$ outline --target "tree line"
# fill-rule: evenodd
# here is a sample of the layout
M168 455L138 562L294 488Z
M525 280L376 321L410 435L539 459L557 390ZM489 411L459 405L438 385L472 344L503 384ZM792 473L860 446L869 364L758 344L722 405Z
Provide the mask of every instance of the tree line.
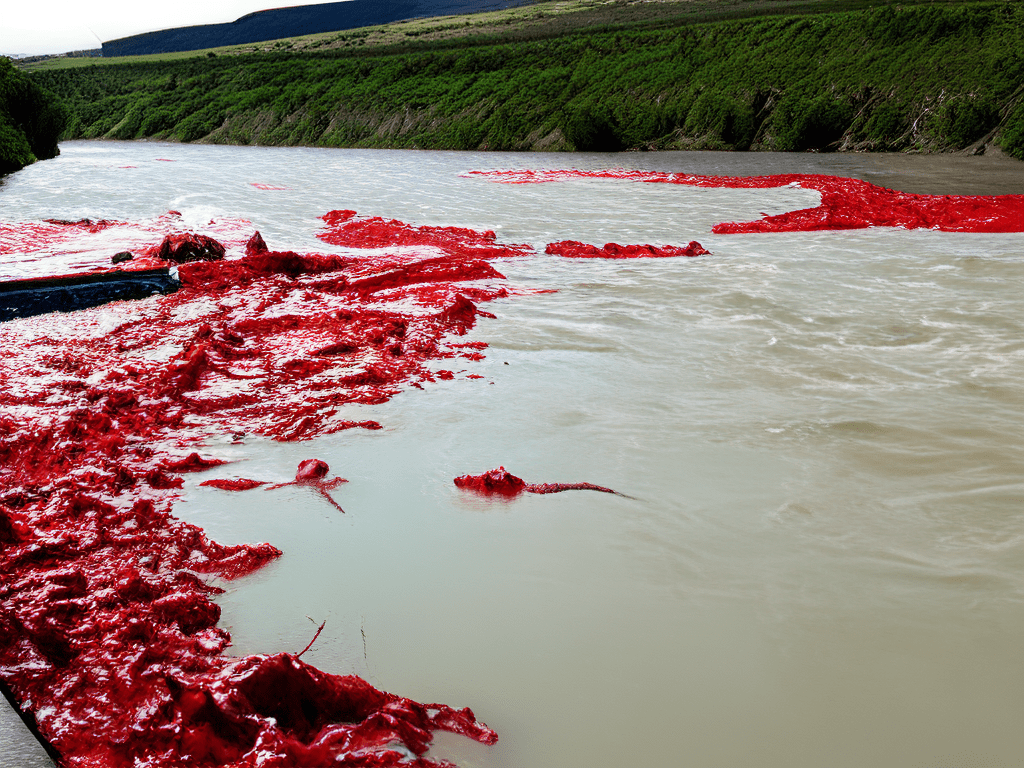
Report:
M58 140L66 126L66 111L57 98L14 68L9 59L0 57L0 175L13 172L37 160L55 157L58 153Z

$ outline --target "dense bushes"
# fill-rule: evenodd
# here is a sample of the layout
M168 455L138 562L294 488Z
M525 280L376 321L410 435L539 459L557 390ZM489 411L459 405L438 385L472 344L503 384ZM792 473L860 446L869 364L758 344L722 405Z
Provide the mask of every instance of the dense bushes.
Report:
M753 105L733 96L713 91L709 91L700 95L693 104L687 115L683 131L687 136L696 137L703 145L712 146L719 143L722 148L743 150L749 148L754 139L758 126Z
M578 151L620 151L623 147L619 130L607 106L589 101L582 104L567 107L561 125L564 138Z
M55 98L15 69L7 58L0 58L0 174L12 172L39 159L52 158L58 154L57 141L65 126L66 114Z
M73 113L66 137L157 138L180 141L385 147L612 150L638 148L684 148L808 150L871 149L961 150L993 132L1006 152L1024 157L1024 93L1024 6L1003 1L936 2L885 6L872 9L812 15L767 17L700 24L664 24L656 29L617 29L511 42L456 40L408 51L355 50L206 57L175 61L108 64L33 73L37 82L63 96Z
M852 108L842 97L826 94L809 97L798 94L793 94L782 99L775 110L772 119L775 138L774 148L783 151L823 150L840 141L848 127L852 116Z
M954 149L963 148L980 139L996 127L999 121L999 106L989 97L968 96L951 100L944 104L938 115L938 129Z
M909 130L910 124L905 115L905 108L890 101L884 101L877 105L871 112L864 129L867 139L878 144L880 149L899 149L899 143Z
M1005 122L1001 138L1001 145L1004 151L1020 160L1024 160L1024 101L1021 101L1009 115Z

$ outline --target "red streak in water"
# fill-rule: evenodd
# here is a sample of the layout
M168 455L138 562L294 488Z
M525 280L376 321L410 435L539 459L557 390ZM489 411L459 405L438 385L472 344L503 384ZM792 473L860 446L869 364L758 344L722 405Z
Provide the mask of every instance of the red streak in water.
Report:
M182 472L206 469L220 461L198 455L207 438L248 432L285 440L308 439L356 426L379 429L379 423L346 420L342 405L384 402L405 388L436 380L432 364L464 353L445 339L468 332L482 314L476 304L510 294L487 259L529 252L522 246L503 247L489 234L451 228L417 228L382 220L341 232L351 216L331 224L323 239L351 244L345 256L270 251L248 231L232 248L252 238L246 257L182 263L178 293L71 313L11 321L0 326L0 638L0 675L71 768L214 766L438 766L423 756L435 730L449 730L489 744L498 738L466 709L426 705L377 690L357 677L326 674L287 654L230 657L211 578L238 579L282 554L270 544L222 546L171 514ZM341 480L325 481L326 464L302 464L295 481L325 493ZM85 225L47 225L64 246L97 236ZM179 225L130 233L130 224L116 226L154 248ZM234 490L260 482L240 479L205 483ZM352 243L368 238L378 250L367 253ZM39 231L26 240L47 245Z
M637 258L694 257L711 253L693 240L686 246L621 245L614 243L608 243L601 248L576 241L562 241L546 245L546 254L575 258L633 259Z
M252 489L266 484L266 481L261 481L243 478L236 479L213 479L202 482L198 485L217 488L222 490L237 491L243 491Z
M1024 195L982 196L922 195L886 189L858 179L812 174L790 174L759 177L719 177L620 169L601 171L564 170L539 170L473 171L469 174L484 176L503 183L540 183L582 178L609 178L651 183L666 183L700 187L775 188L792 185L821 192L821 205L743 223L728 222L715 225L711 232L725 234L856 229L871 227L891 227L966 232L1024 232Z
M624 496L615 490L589 483L556 483L528 484L520 478L510 473L503 466L478 475L467 475L456 477L453 482L459 488L476 492L485 495L496 495L510 497L516 496L522 493L547 494L573 490L590 490Z
M517 246L497 245L494 231L479 232L468 228L425 226L416 227L394 220L388 220L378 217L358 217L353 210L331 211L323 217L330 227L329 231L321 235L321 239L335 245L365 248L373 248L428 245L446 249L480 249L482 255L509 256L515 252L528 253L532 251L528 246Z

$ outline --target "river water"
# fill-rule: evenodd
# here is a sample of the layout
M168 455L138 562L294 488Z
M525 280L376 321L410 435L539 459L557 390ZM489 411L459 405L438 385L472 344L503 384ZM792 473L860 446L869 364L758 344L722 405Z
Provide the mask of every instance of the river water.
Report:
M1024 236L883 230L712 236L712 225L816 205L813 190L700 188L599 178L510 186L463 173L498 168L636 168L704 174L831 173L919 193L1024 193L1024 166L1000 159L707 153L576 155L366 151L74 142L55 160L37 164L0 182L0 218L6 221L93 218L149 220L173 208L193 222L232 216L252 221L272 248L322 252L318 215L339 207L420 224L494 229L500 240L543 246L556 240L684 245L698 239L713 255L694 259L588 260L542 256L494 262L514 287L555 290L494 301L468 338L491 345L462 375L352 412L385 425L382 431L352 430L308 443L212 441L208 453L236 460L233 471L190 476L175 512L223 543L270 541L285 555L218 598L237 654L301 650L324 620L327 627L303 660L414 699L469 707L501 736L493 748L442 735L431 753L467 768L657 768L672 766L752 768L1021 766L1024 742ZM216 475L288 481L299 459L319 456L350 483L335 492L345 516L302 487L233 495L197 484ZM531 482L593 482L636 498L585 492L491 501L459 491L451 478L501 466ZM4 726L3 739L20 744L18 732Z

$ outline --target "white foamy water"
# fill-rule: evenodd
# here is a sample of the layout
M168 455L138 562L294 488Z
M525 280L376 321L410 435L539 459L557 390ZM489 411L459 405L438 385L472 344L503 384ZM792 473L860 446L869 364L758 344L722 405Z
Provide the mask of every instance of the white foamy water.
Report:
M703 174L837 173L922 192L1015 192L1013 167L980 158L895 158L701 153L554 155L245 148L72 142L58 159L33 166L0 182L0 218L6 221L93 218L150 220L172 209L198 224L213 218L250 220L273 249L326 250L315 237L323 212L341 207L418 224L495 229L500 240L542 246L555 240L683 245L696 238L714 254L697 259L574 260L543 256L494 263L513 285L558 291L493 302L468 339L487 341L486 360L464 366L484 379L441 382L404 393L383 406L352 408L353 418L380 420L382 432L354 430L310 443L212 441L205 453L239 461L190 478L175 512L223 542L270 541L286 554L219 598L237 654L303 649L322 620L326 629L304 659L330 672L360 674L379 687L419 700L469 707L502 738L494 748L442 736L434 752L467 768L658 768L672 766L755 768L1012 766L1024 756L1024 440L1024 236L888 230L729 236L708 233L714 224L815 205L819 195L805 189L711 189L593 179L534 185L501 185L463 172L508 167L632 167ZM581 492L491 502L459 492L451 478L500 465L531 482L593 482L637 498ZM320 457L351 482L335 492L345 516L303 487L233 494L196 486L204 478L238 476L285 482L306 457Z

